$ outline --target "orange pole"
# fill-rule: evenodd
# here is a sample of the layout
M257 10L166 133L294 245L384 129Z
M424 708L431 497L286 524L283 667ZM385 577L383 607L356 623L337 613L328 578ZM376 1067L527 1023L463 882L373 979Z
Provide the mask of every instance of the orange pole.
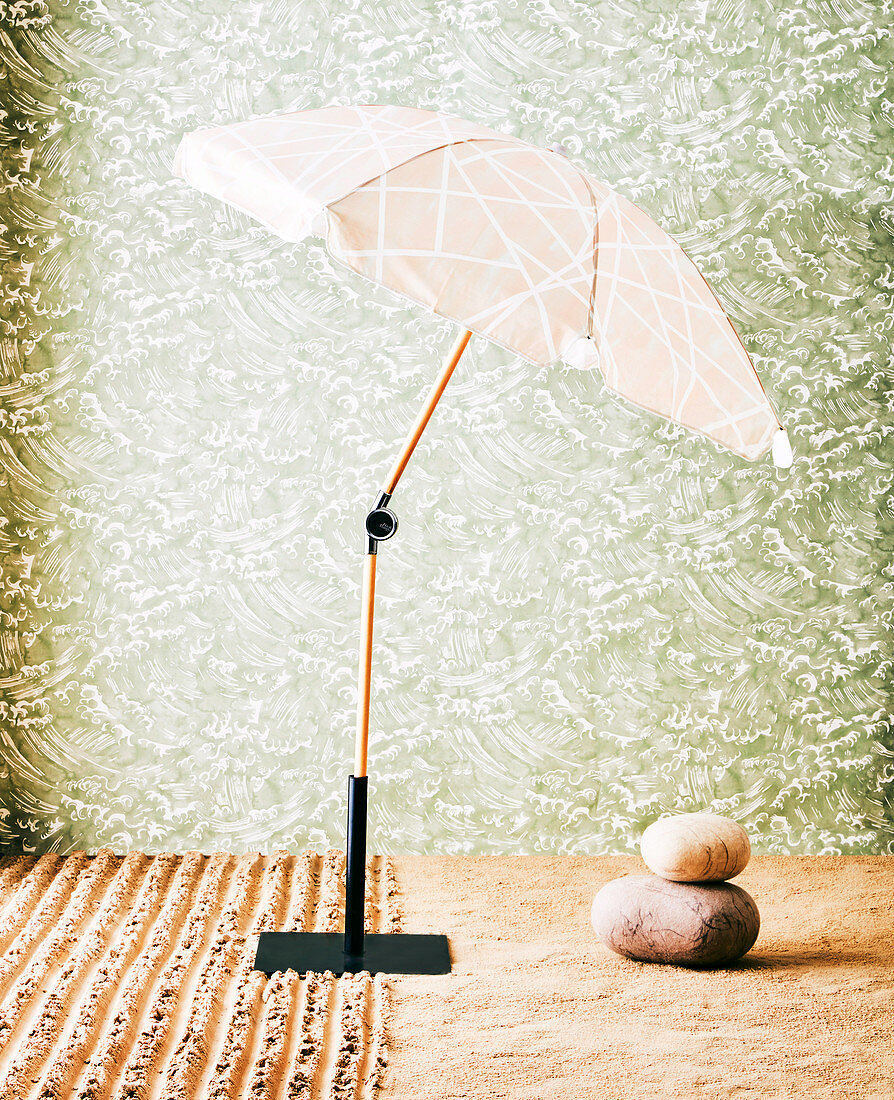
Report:
M406 439L399 457L389 477L384 490L390 496L393 492L419 440L434 411L434 409L450 378L472 335L472 331L464 330L457 339L446 360L439 376L435 383L417 420Z
M370 706L371 668L376 564L377 554L367 553L364 565L361 617L361 640L359 666L357 727L355 743L355 751L354 776L358 778L367 775L367 762Z
M353 776L360 778L367 775L367 767L371 689L371 669L376 563L375 543L366 555L362 591L359 664L358 673L358 703ZM387 482L385 493L390 497L434 411L435 407L471 337L471 331L465 329L457 339L446 360L420 414L405 441L398 459Z

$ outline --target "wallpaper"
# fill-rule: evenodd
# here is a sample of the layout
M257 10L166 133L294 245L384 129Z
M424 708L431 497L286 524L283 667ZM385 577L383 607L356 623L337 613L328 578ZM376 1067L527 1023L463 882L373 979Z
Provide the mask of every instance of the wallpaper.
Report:
M559 364L539 370L475 335L394 495L401 530L379 550L370 753L370 846L381 852L504 853L633 852L643 827L663 812L709 808L743 822L759 851L808 854L894 851L892 840L892 315L891 4L706 0L291 0L245 1L23 0L0 4L3 268L0 431L3 512L1 841L30 849L261 850L341 845L354 729L364 517L457 332L456 327L334 263L318 237L292 245L171 175L172 156L184 131L273 112L347 103L396 103L449 112L544 146L561 142L572 160L645 209L690 253L729 313L786 425L796 455L790 471L745 461L608 393L600 376Z

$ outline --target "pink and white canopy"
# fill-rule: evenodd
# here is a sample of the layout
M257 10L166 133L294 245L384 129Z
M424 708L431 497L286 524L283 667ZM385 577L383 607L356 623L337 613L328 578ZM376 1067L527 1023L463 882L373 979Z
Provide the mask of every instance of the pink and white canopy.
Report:
M609 388L633 403L702 434L747 459L756 459L772 445L778 465L791 463L787 438L747 353L712 291L682 249L645 213L562 155L459 118L414 108L364 104L285 113L188 133L180 142L173 171L199 189L242 210L289 241L322 234L332 255L351 269L504 346L530 362L546 365L560 358L582 368L598 366Z

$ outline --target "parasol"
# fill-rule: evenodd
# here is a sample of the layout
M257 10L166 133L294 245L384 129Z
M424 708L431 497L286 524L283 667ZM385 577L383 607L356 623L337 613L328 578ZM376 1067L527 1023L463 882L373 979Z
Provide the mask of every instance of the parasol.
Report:
M197 188L240 209L288 241L323 235L335 261L456 323L461 329L366 521L354 771L349 778L345 934L263 933L254 965L267 972L277 969L438 973L450 969L446 937L363 934L373 605L378 544L395 534L398 520L388 505L410 457L473 333L480 334L533 364L548 365L561 358L577 368L599 370L606 386L628 401L702 435L743 458L754 461L771 448L777 466L792 464L788 439L747 352L722 307L690 258L650 217L603 182L573 164L560 148L546 149L452 115L395 105L356 105L277 114L185 134L176 153L173 171Z

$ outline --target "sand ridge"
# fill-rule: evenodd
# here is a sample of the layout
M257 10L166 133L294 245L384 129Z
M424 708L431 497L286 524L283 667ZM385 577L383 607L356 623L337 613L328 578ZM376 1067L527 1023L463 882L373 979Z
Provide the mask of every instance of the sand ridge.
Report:
M265 929L339 931L343 901L344 855L340 851L235 855L115 853L103 848L95 855L6 856L0 862L0 1026L0 1100L317 1100L373 1099L386 1068L389 984L382 976L321 974L300 979L294 970L268 977L252 970L257 934ZM368 931L399 931L401 917L393 867L386 857L369 859L366 923Z

